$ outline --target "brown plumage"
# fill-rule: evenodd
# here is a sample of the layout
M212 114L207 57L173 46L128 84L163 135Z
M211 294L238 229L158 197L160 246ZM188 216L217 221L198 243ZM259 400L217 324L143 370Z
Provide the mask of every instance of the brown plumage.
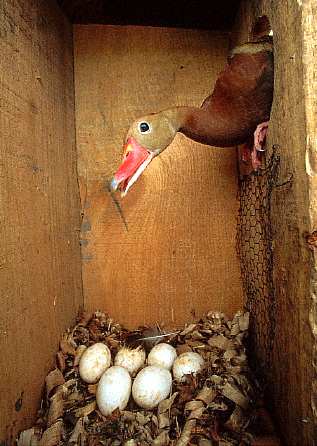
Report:
M273 57L272 46L269 42L265 42L248 43L234 49L228 59L228 64L220 74L215 84L212 94L205 99L201 107L175 107L137 119L131 126L127 134L123 161L112 181L113 190L120 187L124 194L140 175L152 159L168 147L178 131L194 140L204 144L221 147L228 147L244 143L248 144L251 149L251 157L254 168L258 167L257 151L261 151L270 114L273 95ZM264 125L256 129L262 122ZM254 137L254 145L250 144Z

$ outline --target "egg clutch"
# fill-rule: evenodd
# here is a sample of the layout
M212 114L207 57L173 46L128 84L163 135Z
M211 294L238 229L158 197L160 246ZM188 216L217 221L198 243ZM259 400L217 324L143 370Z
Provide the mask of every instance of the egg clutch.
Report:
M203 370L205 362L201 355L195 352L185 352L178 356L175 348L167 343L159 343L152 348L147 357L144 349L140 346L133 349L122 347L114 357L113 366L111 366L112 359L109 347L104 343L99 342L92 345L83 352L79 362L79 373L82 380L87 383L92 384L98 383L96 394L96 402L101 413L106 416L110 415L115 409L124 410L128 403L131 395L136 404L143 409L152 409L169 396L172 390L172 377L179 382L184 381L186 375L195 374Z

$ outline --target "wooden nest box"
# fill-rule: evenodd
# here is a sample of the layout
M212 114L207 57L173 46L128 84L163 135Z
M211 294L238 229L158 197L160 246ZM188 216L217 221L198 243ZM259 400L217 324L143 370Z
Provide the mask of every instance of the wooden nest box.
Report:
M209 310L218 310L230 315L247 306L251 314L250 350L256 364L265 375L275 420L282 438L288 446L317 445L317 300L316 296L317 166L317 80L316 76L317 6L315 1L223 0L206 5L201 1L175 1L166 6L158 2L86 1L3 0L0 7L1 89L0 139L1 143L1 225L2 237L0 261L1 295L0 335L1 352L0 445L11 445L18 431L32 425L40 399L43 380L53 363L59 339L64 330L72 325L80 308L90 311L101 309L127 327L158 323L176 327L200 317ZM107 185L121 158L122 140L129 125L136 117L174 105L199 105L211 90L232 46L246 41L255 33L266 33L268 26L274 31L275 88L267 146L267 168L258 175L244 176L238 168L236 149L209 149L179 134L170 147L153 163L123 200L108 191Z

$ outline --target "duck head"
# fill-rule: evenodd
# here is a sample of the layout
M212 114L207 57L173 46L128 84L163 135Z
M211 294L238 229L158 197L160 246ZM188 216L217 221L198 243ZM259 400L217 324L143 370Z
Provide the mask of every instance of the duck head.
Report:
M131 126L127 134L123 148L123 158L122 162L114 176L111 182L111 186L112 190L121 190L121 195L124 196L139 177L152 160L155 157L164 151L170 144L173 140L178 130L177 126L167 111L158 113L152 114L143 117L135 121Z

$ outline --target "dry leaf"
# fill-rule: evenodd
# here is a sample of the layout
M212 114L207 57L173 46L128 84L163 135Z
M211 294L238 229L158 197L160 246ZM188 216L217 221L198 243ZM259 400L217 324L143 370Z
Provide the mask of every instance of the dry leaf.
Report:
M70 343L70 342L64 339L60 341L60 348L62 352L66 355L76 356L75 355L76 352L74 348Z
M213 444L210 440L206 439L199 439L198 446L213 446Z
M111 348L116 348L118 349L121 345L121 341L118 340L113 338L113 335L110 336L105 338L105 343Z
M208 340L208 344L212 347L215 347L220 349L223 350L233 349L234 347L233 341L225 337L225 336L221 334L212 337Z
M218 386L222 384L223 382L223 378L221 376L217 375L213 375L209 378L209 382L210 380L214 385Z
M234 366L228 365L227 369L230 373L232 376L241 374L241 373L246 370L244 370L244 367L240 366Z
M232 363L235 365L243 365L247 363L247 357L245 353L243 352L241 353L235 357L232 358Z
M87 348L85 345L79 345L76 350L74 360L73 366L75 367L78 366L82 355Z
M194 340L186 340L187 345L188 345L194 349L204 349L208 348L208 346L200 341Z
M93 316L93 314L89 312L83 311L79 316L77 325L85 326L89 323Z
M240 375L230 377L229 376L228 381L234 385L236 383L242 392L250 399L254 394L254 390L249 380L245 375L241 374L238 374Z
M82 326L78 325L77 325L73 331L73 337L76 343L78 344L82 344L89 343L90 335L90 333L88 329Z
M209 407L209 409L216 411L222 411L224 412L228 410L228 406L222 401L220 402L211 402L208 407Z
M191 433L193 428L195 427L196 421L197 420L194 419L186 421L186 422L183 429L179 439L178 440L175 446L187 446L189 443L191 439Z
M178 356L183 353L190 352L192 351L192 349L189 345L185 344L181 344L176 347L177 354Z
M74 412L74 414L76 417L77 418L81 418L90 415L96 408L96 401L94 401L78 409Z
M171 397L160 402L158 406L158 414L163 413L171 409L171 407L174 402L174 401L178 394L178 392L175 392Z
M68 444L71 445L83 444L85 440L86 442L87 437L87 433L84 427L85 423L83 418L80 418L77 422L73 431L69 439Z
M206 404L208 405L209 404L213 401L216 396L216 392L214 389L204 386L203 388L198 394L196 398L197 400L201 400L202 401Z
M204 408L204 403L202 401L198 401L194 400L193 401L187 402L185 405L185 411L191 411L196 410L202 408Z
M129 422L134 421L136 417L135 413L126 410L121 412L122 418L125 421Z
M62 373L59 369L55 369L49 373L45 379L46 387L46 393L47 399L50 395L52 390L56 387L60 385L65 383L65 380Z
M238 319L238 323L241 331L245 331L248 330L249 327L250 313L248 312L245 313L240 315Z
M158 428L158 420L157 416L153 414L152 417L151 422L152 420L153 425L157 428Z
M142 426L149 422L150 420L150 415L143 415L145 414L141 412L137 412L135 416L136 417L136 421Z
M170 443L170 438L167 431L163 431L153 440L152 445L155 446L168 446Z
M223 355L223 358L229 361L234 358L237 357L238 357L238 352L234 349L229 349L225 351Z
M211 366L216 367L216 366L215 362L218 361L218 362L221 361L221 357L220 357L219 353L214 353L216 352L207 351L206 354L205 358Z
M64 372L66 367L65 357L62 351L58 351L56 355L56 360L57 368L62 372Z
M194 410L189 414L188 420L196 419L200 419L202 415L205 410L205 407L203 406Z
M247 419L243 412L241 408L237 405L231 415L230 418L226 421L225 426L230 430L235 432L239 432L245 427L247 423Z
M224 328L224 327L228 320L224 313L218 312L214 312L212 311L207 313L207 318L209 321L209 327L213 329L214 330L218 330Z
M158 415L158 420L159 426L158 426L160 430L170 426L170 419L168 413L165 412Z
M89 393L92 394L94 394L95 395L97 391L98 385L99 384L89 384L87 388Z
M230 332L231 336L235 336L239 334L240 332L240 327L238 322L233 324L232 324Z
M57 421L58 419L62 417L64 410L64 404L63 393L64 392L60 391L54 394L50 399L50 405L48 415L47 426L49 427Z
M83 399L83 395L76 389L70 393L67 398L67 402L73 403L77 401L81 401Z
M71 379L67 380L63 385L63 389L64 388L68 390L72 387L77 385L78 383L78 379Z
M196 328L197 324L191 324L187 326L180 334L180 336L185 336L192 332Z
M58 446L60 443L63 431L63 422L61 421L57 421L57 422L45 430L39 443L39 446Z
M191 334L191 339L196 340L200 340L205 339L205 338L201 332L197 330L194 330Z
M36 428L32 428L21 432L17 441L17 446L37 446L39 443L39 434Z
M221 391L224 396L232 401L241 407L246 410L249 406L249 402L248 400L241 392L237 387L227 382L222 388Z

